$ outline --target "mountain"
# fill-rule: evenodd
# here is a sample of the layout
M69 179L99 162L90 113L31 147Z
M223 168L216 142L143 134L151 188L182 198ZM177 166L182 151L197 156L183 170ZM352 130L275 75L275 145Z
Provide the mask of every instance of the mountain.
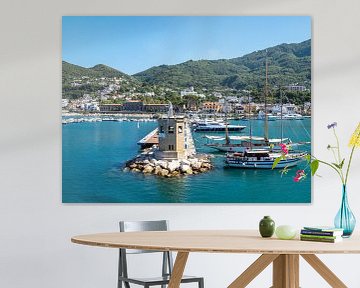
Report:
M96 65L90 68L87 68L69 63L65 61L62 61L62 73L63 81L69 79L73 80L73 78L79 78L83 76L94 78L99 78L104 77L108 78L115 77L125 78L129 80L136 81L133 77L111 67L101 64Z
M265 78L265 60L267 54L269 71L268 76L270 85L285 85L293 83L298 83L303 84L309 88L311 83L311 41L310 39L300 43L286 44L282 44L266 49L250 53L241 57L230 59L189 61L175 65L162 65L148 69L133 76L139 80L149 84L166 85L181 88L191 86L209 88L216 88L255 89L260 89L264 86Z
M69 99L76 99L81 97L85 94L95 94L99 91L103 90L111 84L115 83L114 77L121 80L121 86L120 90L123 92L140 85L137 79L120 71L105 65L101 64L96 65L90 68L86 68L63 61L62 64L62 97ZM107 78L106 82L100 78Z

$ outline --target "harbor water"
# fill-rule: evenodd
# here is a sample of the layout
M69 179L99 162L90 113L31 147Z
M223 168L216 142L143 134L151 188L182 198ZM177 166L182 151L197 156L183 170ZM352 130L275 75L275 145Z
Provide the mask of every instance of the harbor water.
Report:
M224 167L224 154L203 145L208 141L203 135L223 135L219 133L193 133L196 148L199 153L211 153L214 157L212 161L215 168L207 173L176 178L164 178L139 173L123 172L124 163L139 153L136 142L156 127L157 123L153 121L105 121L101 122L85 122L62 125L62 203L311 203L311 180L309 175L303 182L295 183L293 178L297 170L306 168L306 161L300 163L297 167L291 168L287 174L282 175L279 170L249 170L229 168ZM303 120L283 120L283 136L291 138L292 142L301 141L311 141L311 119L307 118ZM269 138L281 138L280 121L269 121ZM253 136L263 136L263 120L251 120ZM249 121L230 121L237 125L244 125L248 127L241 132L235 132L230 135L248 135L249 129ZM310 145L306 145L306 150L310 151Z

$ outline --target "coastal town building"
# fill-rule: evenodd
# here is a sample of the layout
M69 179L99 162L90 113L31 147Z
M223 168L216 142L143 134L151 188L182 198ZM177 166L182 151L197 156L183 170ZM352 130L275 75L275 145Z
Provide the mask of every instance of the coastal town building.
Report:
M190 86L190 87L185 89L180 92L181 97L188 95L197 95L198 93L194 91L194 87Z
M64 108L68 106L69 104L69 100L67 99L62 99L62 108Z
M98 102L94 101L90 102L87 102L81 103L79 107L80 107L81 110L94 112L96 111L100 111L100 109L98 105Z
M303 92L301 91L306 91L306 87L302 85L289 85L284 87L288 90L286 91L298 91Z
M144 107L144 103L142 101L136 100L129 100L131 101L124 102L123 105L123 110L125 111L129 111L138 112L143 111Z
M203 102L201 107L203 112L218 112L223 111L223 105L221 103L217 102L205 101L207 102Z
M100 107L100 112L106 113L113 112L119 112L123 110L123 105L121 104L101 104Z
M167 112L169 108L169 104L144 104L143 107L144 111L147 112L158 113Z

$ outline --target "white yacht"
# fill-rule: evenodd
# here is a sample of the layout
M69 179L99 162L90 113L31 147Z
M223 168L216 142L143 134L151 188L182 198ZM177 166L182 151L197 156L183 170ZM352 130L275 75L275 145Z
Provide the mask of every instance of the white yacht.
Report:
M241 131L246 128L246 126L238 125L233 125L220 121L209 120L205 120L203 121L198 121L198 122L194 124L194 131L197 132L225 132L226 130L229 132L235 132Z
M305 118L300 114L294 113L290 113L288 114L284 114L282 117L283 120L301 120Z
M235 153L227 154L225 162L227 167L247 169L245 168L256 169L271 169L276 159L283 155L280 153L275 153L265 150L260 149L258 150L254 150L246 151L243 153ZM297 165L302 160L306 153L292 153L286 155L285 159L281 159L275 168L280 169L292 167Z

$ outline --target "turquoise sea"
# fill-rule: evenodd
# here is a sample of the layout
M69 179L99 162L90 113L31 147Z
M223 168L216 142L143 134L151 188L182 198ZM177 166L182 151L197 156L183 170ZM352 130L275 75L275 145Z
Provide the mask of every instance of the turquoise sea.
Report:
M122 171L124 163L138 153L138 147L136 142L156 127L157 122L138 122L130 122L88 122L63 125L62 130L62 203L311 203L311 181L310 176L298 184L292 180L297 170L305 167L307 163L302 163L298 166L290 169L288 174L281 176L280 170L248 170L224 168L224 158L222 154L202 145L208 141L201 136L205 134L194 133L194 139L198 152L205 153L213 153L215 169L207 173L179 178L165 178ZM301 120L291 120L283 121L284 131L284 136L289 137L294 141L311 141L311 118ZM269 121L270 138L280 137L280 121ZM263 122L255 119L252 123L253 135L263 135ZM249 121L232 121L233 124L249 126ZM248 135L248 127L240 134ZM222 135L218 133L212 135Z

